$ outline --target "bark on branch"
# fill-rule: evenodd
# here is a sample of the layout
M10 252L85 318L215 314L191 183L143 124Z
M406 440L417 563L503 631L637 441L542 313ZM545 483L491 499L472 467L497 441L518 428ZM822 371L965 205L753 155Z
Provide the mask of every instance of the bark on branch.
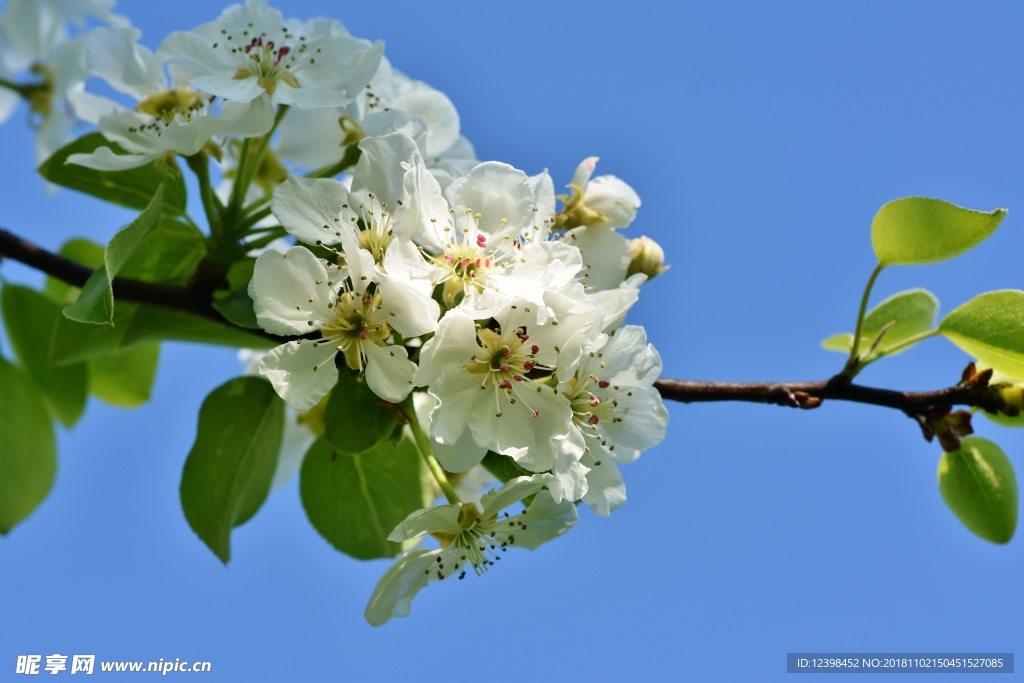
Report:
M1001 407L997 392L990 391L986 383L964 381L955 386L928 392L907 392L856 385L837 375L829 380L805 382L736 383L659 378L655 386L664 399L687 403L700 402L733 401L762 403L808 409L818 407L825 400L839 400L880 406L900 410L917 421L925 428L931 414L958 405L975 406L997 413ZM116 277L113 282L114 296L119 299L157 306L190 314L279 342L292 339L238 326L227 320L211 305L209 292L194 288L163 285ZM28 241L0 228L0 258L10 258L75 286L82 286L93 272L90 268L48 251Z

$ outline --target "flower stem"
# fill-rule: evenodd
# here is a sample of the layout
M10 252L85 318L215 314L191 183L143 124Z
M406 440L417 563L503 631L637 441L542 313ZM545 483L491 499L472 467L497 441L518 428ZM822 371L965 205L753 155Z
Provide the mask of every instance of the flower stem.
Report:
M211 184L209 169L209 157L203 152L185 158L189 167L198 179L202 201L210 232L212 236L221 237L223 233L221 214L222 209Z
M419 424L411 396L405 405L405 411L409 419L409 423L416 445L428 468L448 502L454 504L461 504L462 501L448 480L443 469L431 452L429 440Z
M860 339L867 306L875 281L885 266L881 263L876 266L869 279L865 288L860 305L849 359L842 374L850 379L854 376L859 368L859 362L858 355L860 348Z
M16 92L22 97L27 99L31 93L33 86L26 84L18 84L6 79L0 77L0 88L4 88Z
M358 161L361 151L357 145L350 145L342 158L335 164L323 167L307 175L310 178L329 178L333 177L355 165Z

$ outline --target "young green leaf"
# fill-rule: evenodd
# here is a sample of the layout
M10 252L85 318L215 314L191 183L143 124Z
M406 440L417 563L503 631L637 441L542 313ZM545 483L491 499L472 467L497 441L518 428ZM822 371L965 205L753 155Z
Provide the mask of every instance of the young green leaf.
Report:
M72 238L63 244L58 253L62 256L93 269L97 268L103 261L104 250L102 246L84 238ZM79 289L63 281L48 275L45 282L44 290L45 294L62 307L73 303L78 297Z
M341 552L359 559L369 559L395 556L402 550L401 544L385 540L392 530L411 513L424 506L425 487L420 456L411 441L404 439L398 443L385 440L370 450L356 454L339 453L324 439L318 439L305 455L300 476L300 492L304 508L311 523L323 537Z
M1024 292L1016 290L998 290L977 296L946 315L939 325L940 332L961 349L984 364L1013 377L1024 377Z
M908 197L889 202L880 209L872 222L872 244L879 263L883 265L922 264L945 260L966 252L988 237L999 225L1007 213L1005 209L983 212L963 208L941 200L918 197Z
M881 302L866 315L863 322L860 348L866 350L882 330L888 328L868 360L888 352L906 341L931 329L938 310L938 301L932 293L922 289L915 289L898 293ZM844 353L850 353L853 336L850 332L828 338L822 342L823 348ZM894 353L898 353L910 347L905 346Z
M196 227L187 223L164 216L143 238L119 273L122 276L142 281L173 285L185 285L193 275L206 253L206 238Z
M267 497L277 461L283 433L284 405L267 381L259 377L248 376L231 380L211 392L204 401L200 411L197 437L185 463L180 490L182 505L188 523L206 545L226 564L230 558L230 534L232 528L243 523L253 516Z
M107 403L123 407L135 407L148 401L156 373L160 348L158 343L146 343L118 350L110 354L93 357L88 360L88 391Z
M342 371L338 383L332 391L324 412L323 419L325 431L324 435L337 452L351 454L360 453L374 447L393 433L398 425L394 407L378 398L367 386L365 382L355 377L350 372Z
M0 298L5 324L10 342L20 362L35 386L41 390L42 398L52 414L66 427L70 427L83 415L87 397L87 379L85 366L80 363L54 367L49 360L49 343L56 326L62 318L60 307L44 294L26 287L8 284L4 286Z
M86 135L62 147L47 159L39 169L40 174L50 182L97 197L105 201L135 209L145 209L161 184L165 186L165 200L168 210L182 214L186 212L187 196L184 180L181 174L169 168L159 168L155 162L142 167L123 171L101 171L74 164L65 164L71 154L80 153L89 154L99 147L108 146L116 155L124 152L118 145L109 141L98 131Z
M37 507L50 491L56 475L56 443L53 428L43 404L28 379L15 367L0 357L0 534L6 534Z
M1014 534L1018 512L1017 487L1015 475L1010 461L996 444L978 437L962 438L960 450L943 454L938 471L939 487L945 502L961 521L975 534L994 543L1007 543Z
M65 317L84 323L106 324L113 325L114 302L112 286L112 282L150 231L158 225L164 193L163 186L159 186L153 196L152 200L139 216L127 226L114 235L104 253L104 263L96 269L85 284L76 302L64 309Z

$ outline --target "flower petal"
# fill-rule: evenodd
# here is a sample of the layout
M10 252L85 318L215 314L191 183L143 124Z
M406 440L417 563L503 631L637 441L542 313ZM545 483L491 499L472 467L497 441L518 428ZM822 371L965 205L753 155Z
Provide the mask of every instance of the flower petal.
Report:
M372 343L362 345L362 351L367 359L365 374L367 385L377 396L391 403L398 403L404 400L414 387L413 380L417 365L408 359L408 353L404 347L396 345L382 347Z
M416 550L404 553L386 570L376 585L364 613L367 622L374 626L381 626L392 618L408 616L411 610L411 603L416 594L428 584L432 576L428 570L436 564L436 560L443 552L442 548L428 551Z
M337 351L335 347L329 343L310 341L287 342L271 350L259 364L259 371L269 379L278 395L294 410L301 412L313 408L337 383L338 372L334 362L334 357Z
M288 232L299 240L311 245L319 244L332 245L341 243L343 231L353 231L350 225L338 219L343 207L349 200L349 192L341 182L333 179L308 179L292 175L275 189L271 207L274 215Z
M333 300L340 283L332 282L324 265L305 247L293 247L283 254L269 249L258 257L249 287L249 293L254 302L254 309L259 326L270 333L283 335L304 334L318 329L334 318L334 314L328 306Z

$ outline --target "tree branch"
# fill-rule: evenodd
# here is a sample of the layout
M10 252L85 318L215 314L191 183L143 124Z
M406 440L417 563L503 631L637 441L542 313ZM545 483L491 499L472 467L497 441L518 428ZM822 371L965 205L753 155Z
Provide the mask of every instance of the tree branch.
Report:
M151 283L125 278L115 277L112 283L115 298L139 303L148 304L189 314L275 341L282 342L289 340L260 330L239 326L224 318L211 304L209 294L197 289ZM0 227L0 258L7 257L75 286L81 288L92 274L93 270L72 260L46 250Z
M996 401L974 385L963 383L948 388L927 392L905 392L864 386L850 383L839 375L829 380L812 382L769 383L736 383L660 379L654 384L663 398L687 403L694 402L737 401L764 403L808 409L818 407L825 399L848 401L897 409L910 415L916 415L930 409L966 405L997 410Z
M904 392L852 384L840 374L828 380L809 382L730 383L726 382L660 379L654 385L664 399L686 403L728 401L754 402L808 409L819 407L824 400L839 400L880 406L900 410L923 425L932 411L946 409L958 405L978 407L995 413L1004 408L998 394L987 386L987 381L971 382L968 378L954 386L930 392ZM115 298L152 305L190 314L281 343L294 339L239 326L227 320L211 305L208 292L196 289L150 283L124 278L114 278L113 285ZM44 249L5 230L0 229L0 258L8 257L80 288L94 271L87 267Z

